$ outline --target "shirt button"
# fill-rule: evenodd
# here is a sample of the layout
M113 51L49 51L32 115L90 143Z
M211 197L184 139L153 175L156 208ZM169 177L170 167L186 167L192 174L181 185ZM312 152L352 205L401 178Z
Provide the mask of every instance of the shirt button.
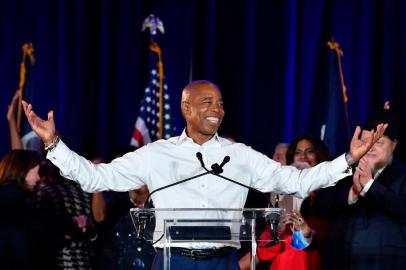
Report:
M204 188L205 186L205 184L202 184L201 187Z
M201 207L206 207L206 205L205 204L201 204Z

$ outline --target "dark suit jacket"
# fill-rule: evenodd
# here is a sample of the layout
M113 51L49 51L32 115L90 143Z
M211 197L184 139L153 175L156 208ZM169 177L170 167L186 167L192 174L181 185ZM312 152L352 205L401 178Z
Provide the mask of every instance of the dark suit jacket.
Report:
M18 186L16 182L7 183L0 186L0 269L32 269L31 266L30 243L28 227L25 217L27 214L28 207L26 201L26 193Z
M348 196L352 183L352 176L342 180L335 186L320 190L316 195L315 204L315 211L318 216L329 219L329 227L322 257L322 269L330 269L390 269L406 269L406 167L400 163L395 161L390 165L388 165L374 182L365 196L360 198L357 203L348 206Z

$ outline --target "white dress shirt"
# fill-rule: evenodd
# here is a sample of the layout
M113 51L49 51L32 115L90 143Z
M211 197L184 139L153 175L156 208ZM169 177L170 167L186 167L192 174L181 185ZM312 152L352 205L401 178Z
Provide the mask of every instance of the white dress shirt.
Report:
M283 166L264 155L241 143L233 143L216 135L209 141L201 145L195 143L184 132L180 136L154 142L114 160L108 164L94 164L72 151L61 141L53 150L48 152L47 158L58 167L66 178L77 181L86 192L94 192L106 190L125 191L136 189L144 185L148 186L150 192L167 185L204 172L196 155L197 151L202 153L204 162L209 169L213 163L221 163L226 155L230 156L231 160L223 167L224 171L222 175L262 191L290 194L304 198L313 190L335 184L338 180L349 175L347 168L347 163L343 155L330 162L325 162L309 169L299 170L290 166ZM248 193L247 189L212 175L206 175L199 178L156 192L152 196L153 201L156 208L243 208ZM162 230L164 215L156 215L156 232ZM220 218L216 215L208 214L197 218ZM161 236L156 233L155 238Z

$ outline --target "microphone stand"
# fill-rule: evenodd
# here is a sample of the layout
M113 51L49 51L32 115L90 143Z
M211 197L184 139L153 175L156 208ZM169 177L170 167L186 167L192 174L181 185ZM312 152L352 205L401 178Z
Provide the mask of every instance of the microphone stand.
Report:
M220 174L223 173L223 167L226 163L230 161L230 157L228 156L226 156L221 164L222 165L219 165L216 163L211 166L212 170L208 170L205 166L202 158L202 154L199 152L198 151L196 155L200 162L203 169L206 170L206 173L210 173L216 176L246 188L250 190L253 190L260 193L264 193L250 186L246 185L234 180Z
M156 192L173 186L189 181L202 176L212 173L211 171L207 171L207 172L202 173L185 179L168 185L164 186L160 188L156 189L149 194L146 199L146 202L148 202L152 194Z
M138 224L136 225L137 231L137 239L142 240L146 240L145 237L145 231L147 226L153 221L154 217L153 213L148 210L151 208L147 208L145 207L141 209L140 210L134 217L137 220L133 222ZM158 191L177 185L194 179L212 173L211 171L207 171L207 172L202 173L185 179L156 189L150 193L147 197L145 201L148 202L151 197L151 195Z
M230 157L226 156L221 164L219 165L216 163L211 166L212 170L210 171L206 168L203 159L201 152L197 152L196 155L199 160L201 165L206 172L214 175L221 178L246 188L250 190L253 190L262 194L264 194L262 192L250 186L248 186L239 182L222 175L223 171L223 167L226 163L230 161ZM271 213L267 215L266 214L265 219L266 223L270 225L272 233L273 239L274 240L270 241L266 246L263 247L268 247L273 246L279 243L278 227L280 218L280 214L278 213Z

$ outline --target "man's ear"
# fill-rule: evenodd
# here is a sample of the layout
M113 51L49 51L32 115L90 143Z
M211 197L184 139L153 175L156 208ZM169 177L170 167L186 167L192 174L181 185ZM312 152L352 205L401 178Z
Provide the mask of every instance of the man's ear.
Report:
M183 115L185 119L186 119L186 118L190 113L190 105L188 101L182 101L181 106L182 115Z
M392 153L394 151L397 145L398 141L395 139L393 140Z

